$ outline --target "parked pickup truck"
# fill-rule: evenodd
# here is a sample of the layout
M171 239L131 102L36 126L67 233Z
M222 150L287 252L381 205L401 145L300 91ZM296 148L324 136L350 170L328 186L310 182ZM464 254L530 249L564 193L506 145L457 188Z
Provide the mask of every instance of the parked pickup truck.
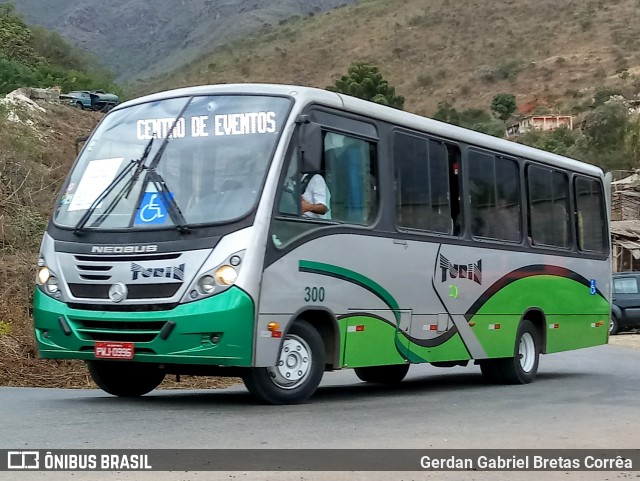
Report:
M59 96L63 99L67 99L71 105L83 109L102 111L109 111L119 103L119 97L113 94L110 94L100 90L94 91L72 91L67 94Z
M613 335L623 330L627 330L640 327L640 272L618 272L613 274L612 304L612 308L609 332Z

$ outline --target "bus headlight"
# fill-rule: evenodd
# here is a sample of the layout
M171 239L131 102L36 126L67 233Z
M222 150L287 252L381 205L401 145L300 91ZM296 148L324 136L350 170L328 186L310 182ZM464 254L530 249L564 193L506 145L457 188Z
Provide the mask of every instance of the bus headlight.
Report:
M209 275L205 275L200 278L198 282L198 286L200 290L203 294L210 294L214 291L215 287L215 280L213 276Z
M221 294L235 284L237 280L243 259L244 251L238 251L225 258L222 262L208 266L198 273L197 277L194 278L182 299L180 303L187 303L200 300L207 297Z
M225 286L229 286L234 284L237 278L237 272L235 268L229 265L225 265L218 268L215 273L215 280L220 284Z
M60 290L59 281L57 277L47 266L45 260L39 258L36 279L36 284L38 285L42 292L57 299L61 298L62 294Z
M57 277L50 275L48 279L45 284L45 288L49 294L54 295L59 292L59 286Z
M37 283L40 285L45 285L51 276L51 273L47 266L42 266L38 268L37 277Z

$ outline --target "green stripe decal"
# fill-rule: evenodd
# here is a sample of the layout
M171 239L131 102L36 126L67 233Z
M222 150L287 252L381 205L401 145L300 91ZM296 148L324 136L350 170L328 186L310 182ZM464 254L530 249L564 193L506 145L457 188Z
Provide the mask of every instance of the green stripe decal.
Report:
M347 281L357 285L367 290L383 301L393 312L395 318L398 324L400 320L399 305L390 293L374 281L354 271L337 266L328 264L310 261L299 260L299 271L324 275Z

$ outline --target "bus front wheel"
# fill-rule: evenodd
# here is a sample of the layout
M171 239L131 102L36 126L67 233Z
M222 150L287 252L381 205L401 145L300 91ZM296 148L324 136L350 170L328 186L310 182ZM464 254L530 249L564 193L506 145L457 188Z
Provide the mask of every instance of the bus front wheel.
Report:
M379 366L356 368L354 370L357 377L364 382L384 384L396 384L401 382L405 377L409 369L409 364L401 364L399 365L395 365Z
M325 364L325 354L323 342L317 330L306 321L297 321L292 326L283 341L276 367L259 367L250 369L243 377L244 383L250 393L263 403L279 405L284 404L294 404L303 402L315 392L322 378Z
M104 391L115 396L124 397L138 397L153 391L164 379L165 373L154 364L133 363L118 361L88 361L87 363L89 372L96 385Z

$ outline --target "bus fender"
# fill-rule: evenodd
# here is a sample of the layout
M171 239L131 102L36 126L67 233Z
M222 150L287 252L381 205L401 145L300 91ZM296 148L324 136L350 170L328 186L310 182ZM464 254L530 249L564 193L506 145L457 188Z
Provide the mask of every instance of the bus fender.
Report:
M283 335L283 341L291 327L297 320L303 320L309 323L317 330L321 337L325 348L326 360L326 365L325 369L330 370L341 368L340 358L340 332L336 316L330 309L319 306L301 308L292 316ZM282 347L282 340L280 347Z

